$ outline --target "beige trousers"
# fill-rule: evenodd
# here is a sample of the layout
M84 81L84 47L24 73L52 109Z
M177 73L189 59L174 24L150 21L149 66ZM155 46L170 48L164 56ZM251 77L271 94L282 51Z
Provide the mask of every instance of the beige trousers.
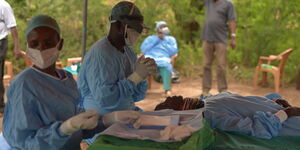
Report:
M203 89L202 89L204 94L206 92L208 93L210 91L212 83L212 65L214 57L215 53L216 54L217 66L217 80L218 90L219 92L226 91L227 89L226 73L227 55L226 44L217 42L213 42L205 41L203 43L203 57L204 57L203 61L204 65L203 72Z

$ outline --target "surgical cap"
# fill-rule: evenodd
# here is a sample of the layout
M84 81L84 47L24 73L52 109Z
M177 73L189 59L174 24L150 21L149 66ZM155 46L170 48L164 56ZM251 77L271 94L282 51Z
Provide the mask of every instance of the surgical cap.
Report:
M163 25L167 25L168 24L164 21L157 21L156 24L156 30L160 28L159 27Z
M36 28L41 27L48 27L54 30L59 34L60 34L60 30L59 26L56 21L56 20L49 16L45 15L38 15L34 17L33 17L29 23L27 28L26 29L26 39L28 39L28 37L31 31L32 31Z
M113 22L118 21L122 22L126 24L130 27L134 29L138 32L141 33L145 27L141 22L143 22L143 17L140 11L133 3L127 1L124 1L120 2L113 7L112 10L110 18L110 22L113 23Z

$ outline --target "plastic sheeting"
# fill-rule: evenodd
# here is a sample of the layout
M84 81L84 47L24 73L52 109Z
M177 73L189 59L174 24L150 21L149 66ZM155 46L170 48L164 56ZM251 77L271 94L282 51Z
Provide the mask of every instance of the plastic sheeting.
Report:
M205 121L204 126L204 127L194 133L193 134L192 136L185 140L180 142L156 142L149 140L135 140L120 138L113 136L107 135L103 135L98 138L93 145L90 146L88 150L121 150L175 150L203 150L207 147L212 143L213 143L215 138L213 132L213 131Z
M102 135L94 144L90 146L88 150L100 150L104 149L115 150L170 150L300 150L300 137L291 137L285 136L277 137L270 139L262 139L240 134L226 132L220 131L213 131L206 122L204 123L204 127L200 130L196 132L189 138L181 142L156 142L148 140L135 140L125 139L107 135Z

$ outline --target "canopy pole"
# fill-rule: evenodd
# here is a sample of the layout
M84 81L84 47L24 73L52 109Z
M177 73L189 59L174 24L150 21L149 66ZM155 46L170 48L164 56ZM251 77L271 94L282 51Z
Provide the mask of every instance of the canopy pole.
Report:
M87 14L88 4L88 0L83 0L83 10L82 15L83 13L83 19L82 17L83 21L82 36L82 61L84 57L86 52L86 46L87 30Z

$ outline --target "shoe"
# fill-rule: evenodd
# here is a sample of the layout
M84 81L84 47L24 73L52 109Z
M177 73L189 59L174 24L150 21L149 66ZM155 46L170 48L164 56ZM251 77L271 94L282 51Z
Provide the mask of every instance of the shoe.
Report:
M200 100L204 100L205 99L212 94L209 93L209 91L203 91L203 92L200 96Z
M202 102L205 98L206 98L208 97L203 95L205 94L201 94L199 98Z
M200 96L200 100L205 99L209 94L210 96L209 90L203 90L201 95Z
M171 79L172 83L180 83L180 80L178 79L172 79L172 81Z
M171 97L172 95L171 91L170 90L166 90L165 93L165 97Z

